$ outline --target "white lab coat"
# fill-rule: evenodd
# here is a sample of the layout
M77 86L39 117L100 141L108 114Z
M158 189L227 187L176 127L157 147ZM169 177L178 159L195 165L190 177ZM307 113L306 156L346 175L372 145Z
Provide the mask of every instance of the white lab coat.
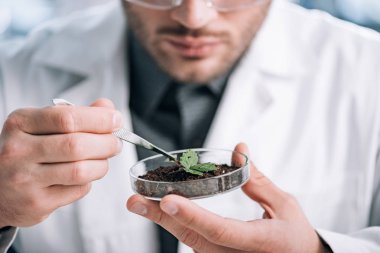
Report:
M379 189L380 173L379 157L380 131L380 36L375 33L335 19L319 12L310 12L288 3L276 1L263 28L245 57L232 75L206 141L205 147L233 149L234 145L241 141L248 143L251 150L250 156L257 166L280 187L296 196L309 220L337 253L380 252L380 227L380 205ZM125 24L120 5L110 4L67 19L52 23L36 31L25 41L14 47L2 46L0 85L0 120L3 121L10 112L20 107L49 105L51 98L61 97L84 106L99 97L109 97L124 115L126 128L131 128L128 106L128 81L125 62ZM110 161L110 171L105 178L94 183L92 190L84 199L56 211L43 223L19 231L15 244L20 252L88 252L92 253L121 252L153 253L156 247L152 223L127 211L124 204L131 192L128 170L136 161L136 153L133 145L125 144L123 152ZM247 220L261 217L263 209L237 190L224 195L197 201L201 205L221 215ZM181 253L190 251L181 245Z

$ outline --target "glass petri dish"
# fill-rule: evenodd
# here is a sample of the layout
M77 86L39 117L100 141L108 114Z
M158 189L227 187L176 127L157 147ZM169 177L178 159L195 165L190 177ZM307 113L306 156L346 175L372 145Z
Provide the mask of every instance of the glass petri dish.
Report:
M209 197L231 191L240 187L248 181L250 175L249 164L249 160L247 156L241 153L236 151L216 149L192 149L198 154L200 163L204 163L209 162L217 164L225 164L229 166L236 166L238 169L222 175L207 178L188 181L171 182L159 181L152 181L140 178L138 177L147 173L148 171L156 169L161 166L168 166L173 165L173 162L168 161L166 157L158 155L147 158L136 163L130 170L130 178L133 191L149 199L158 200L169 194L175 194L183 196L190 199L196 199ZM174 155L180 155L188 150L178 150L178 151L169 152Z

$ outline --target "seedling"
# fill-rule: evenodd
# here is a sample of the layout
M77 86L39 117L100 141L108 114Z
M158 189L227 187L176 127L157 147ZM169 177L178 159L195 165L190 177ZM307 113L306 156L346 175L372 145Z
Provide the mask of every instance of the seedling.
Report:
M199 160L198 154L191 149L181 155L180 160L180 165L183 166L184 170L188 173L195 174L193 175L203 176L203 173L206 172L214 171L218 168L215 164L211 163L204 163L198 164Z

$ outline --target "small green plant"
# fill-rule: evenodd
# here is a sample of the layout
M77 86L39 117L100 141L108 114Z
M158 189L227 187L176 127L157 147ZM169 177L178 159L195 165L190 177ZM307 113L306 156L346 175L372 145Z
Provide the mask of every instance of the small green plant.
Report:
M203 173L206 172L215 171L217 168L215 164L211 163L206 163L198 164L199 160L198 155L192 150L188 150L187 152L183 153L181 157L180 158L180 163L184 168L185 171L192 174L196 175L203 176Z

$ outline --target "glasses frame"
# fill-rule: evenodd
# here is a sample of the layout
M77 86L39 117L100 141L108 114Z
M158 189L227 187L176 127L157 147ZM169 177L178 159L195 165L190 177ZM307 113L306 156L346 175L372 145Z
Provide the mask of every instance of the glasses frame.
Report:
M203 0L208 8L213 8L219 12L225 12L236 11L247 8L252 7L264 1L265 0L252 0L252 2L244 4L238 5L235 7L226 7L215 5L214 0ZM154 4L147 3L143 1L139 0L124 0L124 1L141 6L146 8L158 10L170 10L179 6L183 3L183 0L172 0L170 5L166 6L162 6Z

